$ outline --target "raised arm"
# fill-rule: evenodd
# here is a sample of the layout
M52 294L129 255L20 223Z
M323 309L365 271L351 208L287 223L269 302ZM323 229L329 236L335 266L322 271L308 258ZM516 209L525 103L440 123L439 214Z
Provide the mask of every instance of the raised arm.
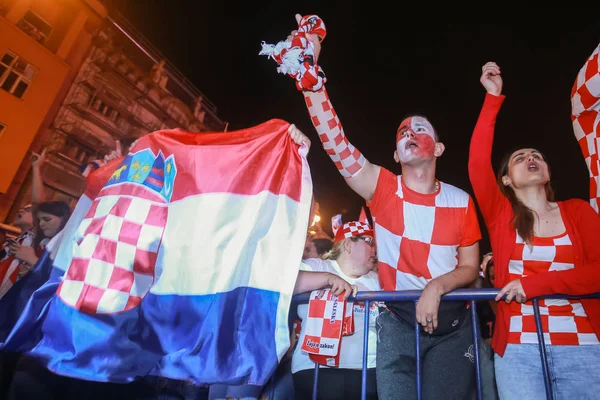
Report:
M502 93L502 80L499 67L495 63L489 62L482 67L482 74L480 80L487 92L484 103L474 130L470 145L468 169L470 179L478 205L488 226L492 223L503 207L510 206L507 199L503 196L497 185L491 159L496 118L504 99Z
M596 183L599 178L600 165L599 152L600 151L598 139L600 136L600 65L599 61L600 49L600 44L588 58L578 74L571 93L572 113L573 128L575 136L579 143L590 173L590 202L595 211L599 213L600 191L600 186Z
M322 143L323 147L334 163L341 174L352 189L367 201L371 200L374 194L380 170L379 166L370 163L348 140L338 116L330 100L325 87L317 91L307 91L303 92L309 115ZM319 39L316 35L307 35L307 37L314 45L315 62L317 62L321 47Z
M45 192L41 170L42 167L45 161L46 153L45 147L41 153L42 154L33 153L31 157L32 169L32 187L31 202L34 207L45 201Z

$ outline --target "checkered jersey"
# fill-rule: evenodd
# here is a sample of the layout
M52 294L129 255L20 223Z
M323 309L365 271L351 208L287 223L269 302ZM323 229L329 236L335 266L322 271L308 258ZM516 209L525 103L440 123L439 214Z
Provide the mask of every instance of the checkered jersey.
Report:
M378 268L379 279L383 290L422 290L430 280L454 270L458 263L458 248L471 245L481 239L480 231L475 206L469 194L451 185L439 182L439 190L431 194L423 194L415 192L405 186L400 176L395 175L382 167L374 195L369 204L374 222L377 242Z
M573 246L567 232L555 237L541 238L533 237L533 249L526 245L521 237L517 234L517 242L510 259L509 264L510 281L543 272L554 271L562 271L575 268L574 262L575 258ZM545 343L555 345L582 345L599 343L589 320L580 301L574 300L559 300L549 299L539 301ZM509 305L510 325L508 343L518 344L523 343L538 343L532 301L521 304L512 301Z
M78 245L74 249L74 255L57 292L60 298L67 304L81 311L94 314L105 314L125 311L137 306L153 284L156 260L168 213L167 204L156 200L154 196L143 197L143 191L137 190L137 197L125 195L113 195L110 190L103 189L99 196L95 199L74 237Z
M599 64L600 44L588 59L578 74L572 90L571 98L573 127L575 136L580 146L590 173L590 203L598 213L600 204L600 162L599 158L600 140L600 68Z

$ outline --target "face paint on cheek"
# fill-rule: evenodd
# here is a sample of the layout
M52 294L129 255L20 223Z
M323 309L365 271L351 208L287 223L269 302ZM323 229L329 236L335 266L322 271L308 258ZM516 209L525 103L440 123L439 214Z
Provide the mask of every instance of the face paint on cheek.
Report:
M434 155L435 147L435 143L433 139L430 135L426 134L416 134L414 140L417 142L418 146L412 150L414 154L420 157L430 157Z

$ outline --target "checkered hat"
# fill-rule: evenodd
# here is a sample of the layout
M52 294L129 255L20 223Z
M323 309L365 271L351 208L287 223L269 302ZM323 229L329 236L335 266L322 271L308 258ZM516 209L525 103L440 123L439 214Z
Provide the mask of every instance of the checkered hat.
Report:
M372 228L367 224L357 221L353 221L344 224L336 233L334 239L334 244L346 238L349 238L353 236L366 236L375 237Z

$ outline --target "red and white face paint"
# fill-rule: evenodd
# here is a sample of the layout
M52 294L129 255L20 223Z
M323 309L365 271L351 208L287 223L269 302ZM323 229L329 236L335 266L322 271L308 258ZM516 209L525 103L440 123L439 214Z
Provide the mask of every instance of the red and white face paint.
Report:
M434 156L436 142L435 137L434 128L428 120L419 116L410 117L402 121L398 130L396 139L397 152L400 163L409 163L410 161L431 158Z

